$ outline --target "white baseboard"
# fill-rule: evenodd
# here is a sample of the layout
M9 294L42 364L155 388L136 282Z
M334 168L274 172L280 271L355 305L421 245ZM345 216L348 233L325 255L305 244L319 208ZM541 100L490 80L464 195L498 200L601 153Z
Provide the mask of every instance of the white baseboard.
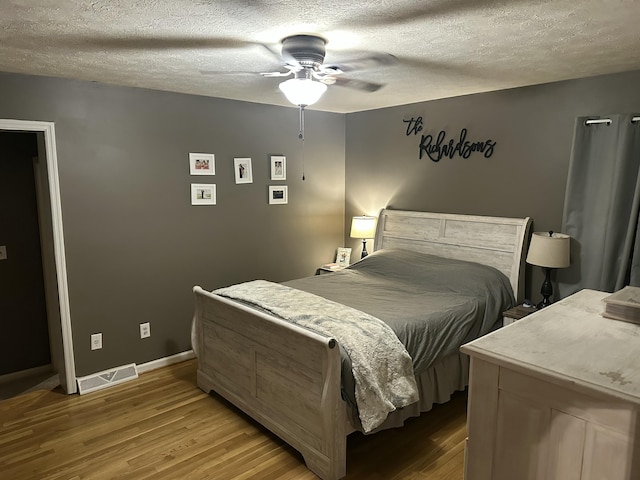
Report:
M190 350L166 357L165 357L141 364L137 366L138 373L142 373L154 370L163 367L171 365L195 358L195 354L193 350Z
M45 365L6 374L0 375L0 384L36 375L43 373L50 372L55 373L51 364Z
M76 380L80 387L83 382L87 383L83 391L86 393L120 383L124 381L137 378L139 374L178 363L195 358L195 354L193 349L173 355L157 359L140 365L132 364L99 372L83 377L77 377ZM120 378L122 372L127 374Z

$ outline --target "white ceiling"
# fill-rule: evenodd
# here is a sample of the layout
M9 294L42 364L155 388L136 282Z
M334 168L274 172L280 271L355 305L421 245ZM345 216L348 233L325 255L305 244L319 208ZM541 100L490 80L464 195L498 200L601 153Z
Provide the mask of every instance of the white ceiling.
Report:
M52 76L289 106L276 85L285 79L261 77L258 72L278 70L281 64L263 44L279 51L279 42L283 37L300 33L318 33L328 40L325 63L338 63L374 53L388 53L397 57L399 63L352 72L351 77L387 84L377 92L369 93L332 85L313 109L343 113L581 77L640 69L640 0L519 0L501 1L479 0L378 0L362 1L256 0L1 0L0 5L0 71ZM205 76L201 71L217 71Z

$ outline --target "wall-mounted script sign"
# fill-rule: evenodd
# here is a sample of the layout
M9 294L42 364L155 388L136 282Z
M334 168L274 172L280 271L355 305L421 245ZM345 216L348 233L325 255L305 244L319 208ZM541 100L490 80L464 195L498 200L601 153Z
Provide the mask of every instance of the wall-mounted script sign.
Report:
M421 138L419 146L419 157L421 160L425 154L434 162L439 162L444 156L452 159L457 155L463 158L469 158L472 154L477 152L483 154L485 158L489 158L493 154L497 142L490 139L474 142L467 139L467 129L463 127L457 140L452 138L447 141L447 133L442 129L437 136L421 134ZM423 130L423 121L421 116L416 118L412 116L410 120L403 120L407 125L406 132L406 136L417 135Z

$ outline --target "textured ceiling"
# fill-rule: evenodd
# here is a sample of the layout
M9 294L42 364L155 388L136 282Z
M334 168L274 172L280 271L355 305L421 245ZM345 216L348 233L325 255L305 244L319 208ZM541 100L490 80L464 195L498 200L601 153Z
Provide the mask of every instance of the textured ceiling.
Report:
M395 65L363 69L348 74L352 78L384 83L385 87L372 94L335 85L330 87L321 100L311 108L342 113L575 78L640 69L640 0L557 0L553 1L425 0L330 1L286 0L220 1L204 0L4 0L0 1L0 71L52 76L289 106L277 87L283 78L264 78L257 73L281 69L281 64L268 47L278 52L280 39L296 33L318 33L328 40L325 63L339 63L375 53L390 53L399 59Z

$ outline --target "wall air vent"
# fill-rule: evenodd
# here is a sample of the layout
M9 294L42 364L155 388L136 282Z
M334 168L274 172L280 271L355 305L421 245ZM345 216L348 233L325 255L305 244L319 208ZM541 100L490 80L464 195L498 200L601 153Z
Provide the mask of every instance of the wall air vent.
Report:
M129 364L108 370L107 370L83 377L77 377L78 390L81 395L115 385L133 379L138 378L138 374L136 364Z

